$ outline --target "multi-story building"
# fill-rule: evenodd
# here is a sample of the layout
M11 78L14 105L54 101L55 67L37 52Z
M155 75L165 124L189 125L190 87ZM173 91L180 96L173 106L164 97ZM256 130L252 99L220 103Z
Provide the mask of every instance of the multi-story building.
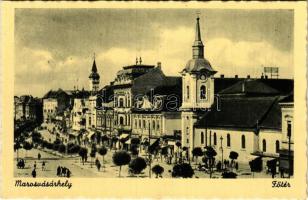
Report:
M14 99L14 119L17 120L34 120L41 121L42 119L42 104L40 99L35 98L30 95L24 95L19 97L15 96Z
M59 89L56 91L51 90L46 94L44 95L43 100L43 112L44 120L45 122L59 118L63 117L64 112L70 105L70 95L67 94L64 90L60 89Z

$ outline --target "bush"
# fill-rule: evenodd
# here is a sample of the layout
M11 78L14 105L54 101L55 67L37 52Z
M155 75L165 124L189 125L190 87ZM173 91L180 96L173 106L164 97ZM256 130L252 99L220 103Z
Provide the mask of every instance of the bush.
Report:
M233 172L223 172L222 174L222 178L236 178L237 176L237 174Z
M183 164L178 164L173 167L172 176L173 177L174 177L191 178L194 174L194 170L192 168L190 164L186 163L181 163Z
M143 170L146 168L147 164L144 158L140 157L138 157L134 159L130 162L129 167L130 172L134 174L140 174L142 171Z
M152 169L152 171L156 176L157 179L159 175L160 176L163 174L164 170L164 168L163 167L159 165L155 165Z

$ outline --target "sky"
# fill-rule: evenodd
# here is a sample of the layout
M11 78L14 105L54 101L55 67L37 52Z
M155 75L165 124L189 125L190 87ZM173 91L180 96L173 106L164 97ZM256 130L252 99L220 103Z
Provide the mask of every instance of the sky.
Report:
M88 78L93 61L94 53L99 73L101 77L100 86L102 87L114 80L117 71L124 66L134 64L137 56L142 58L144 64L156 65L158 61L162 63L162 69L166 75L180 76L179 72L183 69L188 60L192 58L192 46L195 33L196 13L199 12L200 20L201 35L204 46L205 57L217 72L216 76L223 74L227 77L238 75L245 78L248 74L252 77L260 77L264 66L279 67L279 77L284 78L293 78L293 24L294 18L292 10L265 10L187 9L26 9L15 9L15 95L32 94L30 95L41 97L51 89L59 89L71 90L75 87L89 89L89 82Z

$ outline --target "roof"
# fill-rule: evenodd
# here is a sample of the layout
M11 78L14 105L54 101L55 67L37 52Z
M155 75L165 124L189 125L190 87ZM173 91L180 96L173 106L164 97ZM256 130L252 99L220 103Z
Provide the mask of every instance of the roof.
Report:
M291 94L290 94L282 99L281 99L280 103L290 103L294 102L294 95L292 90Z
M210 74L211 75L216 73L216 72L212 67L208 60L207 60L204 58L193 58L187 62L185 67L183 71L188 72L199 72L204 71Z
M264 128L269 128L280 129L280 120L279 115L281 115L280 111L277 106L279 97L275 96L267 97L257 97L235 96L222 96L218 102L216 100L210 111L204 113L203 117L195 123L195 126L199 128L211 127L220 128L234 128L249 129L254 130L260 125ZM216 108L219 103L219 109Z
M269 86L279 91L280 91L280 93L288 95L289 94L293 91L294 87L294 80L292 79L257 79Z
M51 90L45 94L43 98L45 99L48 98L54 98L56 99L60 97L69 97L69 95L63 90L59 88L59 89L55 91L53 90Z
M95 79L99 79L100 77L98 73L97 72L97 68L95 60L94 59L91 71L89 78Z
M240 95L238 94L245 95L276 95L280 93L279 91L267 85L258 79L244 79L225 89L219 92L219 94L235 94Z
M106 86L102 88L102 89L98 91L97 96L99 100L97 103L100 105L100 104L104 102L104 103L108 103L113 101L114 90L114 86L110 85L106 85Z
M214 78L214 93L216 94L225 89L233 85L238 82L243 80L243 78L222 78L218 77L220 78Z

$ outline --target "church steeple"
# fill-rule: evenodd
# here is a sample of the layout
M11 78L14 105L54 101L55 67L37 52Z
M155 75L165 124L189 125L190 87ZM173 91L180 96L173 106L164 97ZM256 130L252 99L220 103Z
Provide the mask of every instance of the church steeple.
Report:
M98 73L98 72L95 60L95 55L94 55L92 67L91 72L89 77L90 85L90 89L93 93L94 92L98 91L99 88L100 76Z
M197 17L196 22L196 26L195 39L194 43L192 47L193 53L193 59L204 58L204 46L202 42L201 37L200 27L199 20L201 18Z

